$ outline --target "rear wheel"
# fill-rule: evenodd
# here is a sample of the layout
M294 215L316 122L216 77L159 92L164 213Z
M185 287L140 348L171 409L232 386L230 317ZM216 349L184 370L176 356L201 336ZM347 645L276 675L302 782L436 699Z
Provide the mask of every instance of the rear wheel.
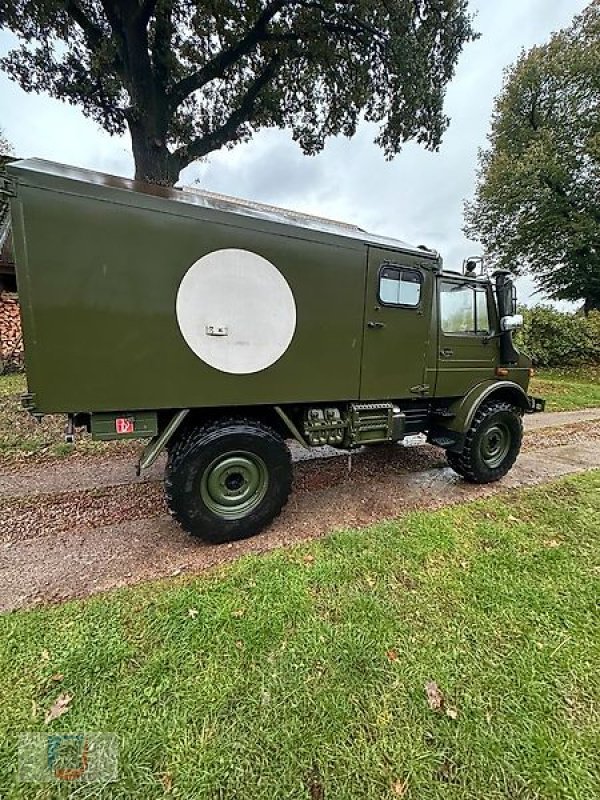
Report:
M228 419L204 424L186 432L170 449L165 478L165 487L168 506L173 516L186 531L206 541L220 543L249 537L259 532L277 516L289 496L292 476L290 453L284 441L274 430L260 422L241 419Z
M491 401L484 404L478 410L471 426L467 433L462 451L458 453L452 452L447 453L449 464L457 473L470 482L485 483L496 481L505 476L514 464L520 450L523 434L521 410L510 403L503 401Z

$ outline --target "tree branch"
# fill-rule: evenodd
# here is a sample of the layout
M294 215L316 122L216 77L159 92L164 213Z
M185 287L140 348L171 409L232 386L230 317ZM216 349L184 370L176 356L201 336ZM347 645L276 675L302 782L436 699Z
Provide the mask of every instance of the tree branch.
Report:
M86 13L80 5L78 0L66 0L65 5L65 10L67 13L81 29L85 37L87 45L92 52L96 52L103 40L104 34L101 27L94 22Z
M253 115L255 104L262 91L274 78L283 59L279 54L272 58L264 69L249 86L239 106L224 123L206 135L197 137L190 144L182 146L175 151L174 155L187 164L192 160L200 158L217 149L234 139L240 126L249 120Z
M149 0L148 4L153 6L156 11L153 42L152 43L152 60L157 80L165 95L169 76L169 69L172 52L171 45L174 29L172 17L174 0Z
M169 94L170 108L176 108L192 93L214 79L221 76L227 68L252 51L256 45L265 40L268 24L286 5L295 4L299 0L271 0L254 24L240 40L233 46L221 51L210 61L199 70L182 79L174 86Z
M145 27L148 23L157 6L157 0L145 0L140 10L140 21Z

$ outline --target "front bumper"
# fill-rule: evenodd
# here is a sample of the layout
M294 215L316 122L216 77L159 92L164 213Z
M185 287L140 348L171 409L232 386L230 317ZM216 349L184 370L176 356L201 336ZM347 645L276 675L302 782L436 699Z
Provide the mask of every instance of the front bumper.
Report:
M531 413L544 412L546 403L545 399L532 396L528 396L528 404L527 413Z

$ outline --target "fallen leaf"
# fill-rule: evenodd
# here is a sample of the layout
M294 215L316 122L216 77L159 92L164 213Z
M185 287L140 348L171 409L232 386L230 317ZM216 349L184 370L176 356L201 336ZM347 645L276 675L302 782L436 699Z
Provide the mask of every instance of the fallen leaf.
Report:
M510 515L509 515L507 519L512 522L519 523L520 521L519 519L514 516Z
M69 709L69 705L72 699L72 695L64 693L59 696L50 708L47 713L44 721L46 725L65 714Z
M444 698L436 682L432 681L428 681L424 687L426 694L428 704L431 710L437 711L442 710L444 703Z
M549 548L555 548L560 546L560 542L556 539L553 538L545 541L545 545Z
M55 673L57 674L53 674L50 678L50 681L57 682L59 682L63 680L64 676L62 673Z
M198 614L198 610L195 608L189 608L187 613L189 618L196 618Z
M236 618L240 618L243 617L244 613L245 613L243 609L237 609L232 612L232 616Z
M456 720L458 716L458 712L456 708L452 707L445 707L445 712L448 717L453 720Z
M445 758L437 770L435 777L439 780L448 783L457 783L458 775L457 766L452 761L447 758Z
M306 554L303 558L303 562L306 564L310 564L314 562L316 560L315 559L314 555L310 554Z
M50 655L48 650L46 649L44 649L41 653L41 658L42 660L47 661L50 659Z
M396 650L394 649L389 649L386 654L389 661L396 661L398 658L398 654Z
M391 787L392 792L395 796L400 797L404 797L406 793L408 786L408 779L401 781L399 780L393 783Z
M32 717L35 719L37 716L38 708L37 704L35 700L32 700Z
M163 786L164 791L168 793L170 792L172 788L173 780L172 776L168 773L163 773L161 776L161 782Z

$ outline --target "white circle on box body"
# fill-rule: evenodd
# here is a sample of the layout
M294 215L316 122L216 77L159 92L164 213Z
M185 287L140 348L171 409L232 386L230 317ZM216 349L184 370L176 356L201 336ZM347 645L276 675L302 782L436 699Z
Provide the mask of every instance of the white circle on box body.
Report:
M291 342L296 328L296 306L293 294L286 279L272 263L258 254L243 249L221 249L210 253L197 260L184 275L177 292L176 315L181 334L190 348L202 361L223 372L234 374L246 374L259 372L274 364L285 353Z

